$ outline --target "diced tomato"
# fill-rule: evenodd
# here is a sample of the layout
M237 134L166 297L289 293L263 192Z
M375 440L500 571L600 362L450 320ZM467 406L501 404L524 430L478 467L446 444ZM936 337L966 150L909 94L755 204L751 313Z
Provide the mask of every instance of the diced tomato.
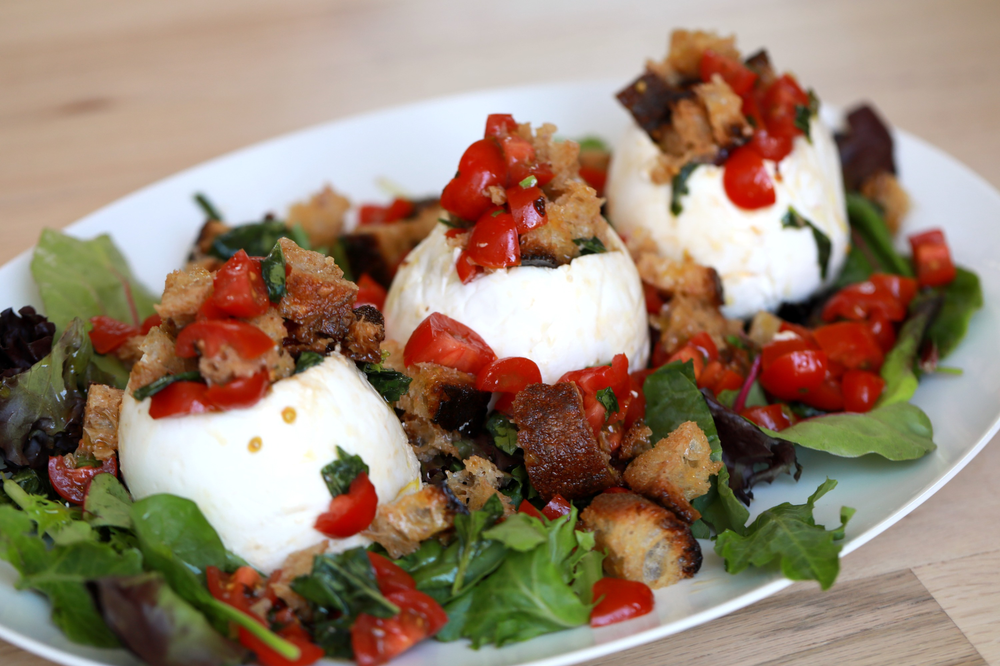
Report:
M325 655L324 650L310 641L306 632L297 623L288 625L277 631L280 636L300 649L300 657L294 661L285 658L266 645L263 641L252 634L244 628L240 628L239 633L240 643L254 652L258 661L264 666L308 666L322 659Z
M880 396L886 383L879 375L862 370L850 370L842 377L842 383L844 410L852 412L867 412L871 410Z
M764 159L780 162L792 151L793 145L793 140L791 136L787 135L777 135L772 133L765 127L758 127L748 145Z
M542 510L543 515L550 520L555 520L562 516L567 515L571 512L572 504L559 494L556 494L547 504Z
M629 375L630 391L632 398L627 409L624 427L626 431L638 420L645 417L646 407L646 402L643 387L645 379L655 370L651 369L635 371Z
M73 504L82 504L93 479L97 474L106 473L117 476L118 466L116 454L101 462L99 467L84 466L76 467L73 459L67 456L50 456L48 463L48 474L51 485L61 498Z
M767 344L762 348L761 365L763 371L767 369L779 358L787 353L795 351L815 350L819 347L811 341L801 338L791 338L775 340Z
M899 301L903 308L908 308L918 289L918 283L915 279L899 275L877 273L868 278L875 287L878 292L886 291Z
M537 227L542 226L547 223L546 206L546 197L540 188L536 186L524 188L519 185L507 189L507 201L510 207L510 211L515 223L518 234L523 234Z
M726 369L722 362L715 360L706 364L702 372L698 378L697 384L699 388L707 388L712 389L717 381L722 377Z
M259 328L245 322L232 320L202 320L190 324L181 330L176 342L176 354L183 358L193 358L197 352L195 342L202 341L202 355L210 357L216 356L224 345L231 346L244 360L251 360L259 357L274 347L276 343Z
M507 168L505 160L496 139L490 138L474 142L464 153L459 163L458 174L445 186L440 199L441 206L451 213L464 220L476 220L492 206L492 201L485 192L486 188L493 185L506 186L507 176Z
M520 250L517 225L512 214L503 212L486 212L478 221L472 229L465 252L468 260L486 268L496 269L520 265Z
M597 581L592 588L593 600L597 603L591 612L590 623L592 627L604 626L641 616L651 612L655 603L653 591L643 582L606 577Z
M381 311L383 309L387 293L386 289L367 274L363 273L357 282L359 288L355 305L355 307L367 304L372 305Z
M214 306L228 315L241 318L250 318L266 313L270 303L266 286L263 279L259 263L253 261L242 248L228 260L217 272L214 279L214 290L211 301Z
M375 517L378 501L376 490L365 472L360 472L350 484L348 493L333 498L327 511L319 515L315 523L316 530L332 538L346 538L354 535L367 528Z
M416 584L413 578L407 572L385 557L368 550L367 554L375 572L380 591L384 596L396 591L408 589L416 589Z
M754 210L773 205L776 200L775 190L764 164L763 158L749 146L741 146L732 152L724 166L723 183L728 197L737 206L745 209Z
M409 338L404 349L404 364L408 367L415 363L427 362L435 363L473 374L477 374L486 366L496 360L496 355L486 342L473 330L448 316L434 312L419 324Z
M159 314L154 313L144 320L141 326L141 333L144 335L148 333L152 328L162 325L162 319Z
M499 138L505 135L517 132L518 125L511 114L491 114L487 116L484 138L494 137Z
M680 349L668 358L667 363L673 363L675 362L684 363L690 360L692 363L696 381L700 377L705 365L705 358L702 352L697 348L689 344Z
M948 284L954 280L957 274L957 270L953 262L949 248L945 240L943 232L939 228L909 237L913 253L913 258L920 286L936 287Z
M613 358L611 366L598 366L565 373L557 382L572 382L577 384L583 394L584 408L587 418L596 435L606 423L613 423L624 418L632 398L631 391L631 383L628 372L628 360L624 354L618 354ZM607 414L605 406L597 400L597 393L606 388L611 388L618 403L619 410L612 414Z
M659 290L654 286L646 282L642 282L643 286L647 313L652 314L659 314L666 302L660 295Z
M268 371L265 369L250 377L244 378L236 378L223 385L211 385L205 392L205 398L214 409L222 411L253 406L263 398L270 384Z
M215 409L207 397L208 388L204 383L189 381L178 381L170 384L152 396L149 411L150 417L154 419L192 414L207 413Z
M799 400L806 391L817 388L827 374L827 357L824 351L802 350L787 353L774 360L760 375L761 386L768 392L782 400Z
M525 499L524 499L518 507L518 513L526 514L539 519L540 520L545 516L533 505Z
M717 395L723 391L730 390L736 390L740 389L745 381L745 377L732 369L726 368L721 376L717 379L712 387L709 388Z
M746 408L740 412L740 415L753 422L760 427L775 431L780 431L786 428L790 427L791 423L782 408L782 404L774 404L765 406L758 406Z
M896 335L893 325L880 313L874 313L868 320L867 325L879 343L880 348L884 353L888 353L895 345Z
M387 595L387 599L402 609L399 614L391 618L377 618L365 613L360 614L351 628L351 641L355 660L359 666L376 666L384 663L423 640L434 635L447 624L448 618L441 606L430 597L416 590L401 590Z
M807 390L797 398L801 402L827 412L838 412L844 410L844 398L840 380L829 374L816 387Z
M864 320L877 313L892 322L902 321L906 316L907 308L892 291L887 281L875 281L871 280L850 285L837 292L825 305L822 314L822 319L829 322L841 318L852 320Z
M143 333L138 327L124 323L109 317L101 315L90 318L92 327L88 334L95 351L99 354L108 354L121 346L129 339Z
M841 364L847 369L857 369L877 371L883 363L883 353L878 341L866 323L846 321L822 326L814 330L815 339L830 361Z
M247 614L253 615L251 607L256 600L254 592L261 582L260 576L252 567L246 566L238 568L232 575L224 573L217 567L211 565L206 567L205 574L208 590L213 597Z
M483 269L471 261L467 250L462 250L456 263L456 271L463 284L467 284L473 280Z
M812 330L804 326L785 321L782 321L779 327L779 332L793 332L801 339L814 344L815 349L815 341L813 337Z
M757 74L753 72L737 59L722 55L711 49L705 49L700 64L700 75L703 82L711 82L713 74L719 74L722 78L736 94L741 96L751 91L757 79Z
M718 348L710 335L704 331L700 331L688 340L687 345L692 346L699 350L704 356L706 361L715 361L718 357Z
M797 106L808 106L810 102L809 98L790 74L784 74L772 83L766 90L760 103L760 109L767 129L771 134L794 137L802 132L795 125Z
M528 358L520 357L509 357L496 360L483 368L477 375L476 384L477 389L483 391L499 392L504 394L495 405L495 409L504 412L509 410L515 395L530 384L541 383L542 379L538 365Z
M403 198L397 198L388 206L383 206L368 204L362 205L359 210L359 224L364 225L385 223L389 223L404 219L411 216L415 209L414 204L410 201Z
M607 180L607 171L592 166L581 165L579 169L579 174L582 179L596 191L597 196L603 196Z

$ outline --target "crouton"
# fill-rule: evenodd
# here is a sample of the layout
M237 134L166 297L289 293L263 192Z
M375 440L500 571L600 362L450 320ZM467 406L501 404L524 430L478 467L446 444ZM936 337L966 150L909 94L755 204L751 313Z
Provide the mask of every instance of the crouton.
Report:
M354 320L353 307L358 289L355 284L343 279L343 273L334 260L317 253L304 250L286 237L279 240L287 265L291 267L291 272L286 280L286 294L277 305L280 314L295 325L289 327L289 336L295 341L305 345L314 345L320 337L341 340Z
M685 79L699 79L701 61L705 51L710 49L721 55L739 60L741 55L735 46L735 36L722 37L713 32L693 31L679 29L672 32L671 37L667 62L672 70Z
M408 392L400 399L398 406L408 414L426 420L449 431L458 431L467 436L473 436L479 432L485 420L490 393L475 389L475 375L432 363L418 363L405 370L412 380Z
M475 455L464 460L465 468L458 472L447 471L447 484L455 496L467 506L470 511L480 510L492 496L497 495L504 507L505 516L512 514L515 510L509 498L497 491L503 479L503 473L490 461Z
M175 350L175 338L167 333L162 325L149 330L141 345L142 356L138 362L133 366L130 374L129 385L132 390L142 387L166 375L192 371L197 369L197 363L195 359L184 359L177 356Z
M438 223L438 219L446 216L446 212L435 203L415 202L417 209L415 217L388 223L363 225L358 227L351 233L341 237L348 259L357 277L362 273L366 273L380 284L386 287L390 285L396 267L406 254L427 237Z
M518 445L523 449L526 468L532 485L546 502L558 494L569 500L590 495L619 483L620 475L610 464L610 453L601 447L584 413L582 394L574 383L558 383L552 386L540 383L530 385L517 394L512 407L512 419L518 427Z
M404 496L392 502L380 504L375 518L367 530L360 534L384 546L392 558L397 558L415 551L421 542L453 527L455 511L454 500L438 487L427 485L418 492Z
M668 297L680 295L696 298L709 304L722 305L723 293L722 284L718 274L713 268L699 264L689 258L679 261L657 255L653 252L641 252L637 258L636 266L643 281L655 287L660 292Z
M306 202L298 202L289 207L285 224L290 228L297 224L301 226L313 247L325 247L335 243L343 227L345 214L350 207L350 201L327 185Z
M742 323L738 320L728 320L722 315L717 306L697 298L681 295L677 295L669 301L663 313L651 316L650 321L653 327L659 331L664 349L669 354L674 353L692 337L702 331L708 332L719 349L725 344L725 337L729 335L737 335L742 332Z
M85 407L83 425L83 436L76 453L92 455L99 460L106 460L112 457L118 448L118 426L121 403L124 392L119 389L99 384L92 384L89 388Z
M164 291L159 305L155 306L156 312L165 320L170 320L178 329L194 321L198 311L213 293L214 278L212 274L204 268L197 266L188 270L171 272L166 278Z
M910 206L909 198L906 192L902 187L895 175L887 171L880 171L868 177L861 183L860 190L862 195L872 200L881 207L886 224L893 235L897 233L904 217L908 211Z
M722 461L710 461L711 447L704 433L695 422L688 421L680 425L666 438L662 439L651 449L641 454L630 463L624 474L625 481L632 490L670 510L688 524L700 518L700 514L689 502L709 491L710 477L717 474L722 465Z
M652 430L640 419L633 424L626 432L623 438L617 455L620 460L630 460L653 447L649 439L652 435Z
M706 110L715 143L722 147L740 145L752 137L753 129L748 122L742 112L742 98L735 93L719 74L715 74L710 82L700 84L693 87L698 98Z
M429 419L405 414L402 421L403 428L417 458L423 462L427 462L437 455L441 454L461 458L460 454L454 443L462 438L461 433L448 431L433 423Z
M349 328L343 343L342 352L351 359L360 362L380 363L381 359L380 346L385 337L384 319L382 313L372 305L363 305L353 310L354 319Z
M597 550L605 551L604 570L608 575L644 583L654 589L668 586L697 574L702 562L701 548L687 526L667 510L635 494L629 493L605 493L597 496L581 515L583 527L594 534Z

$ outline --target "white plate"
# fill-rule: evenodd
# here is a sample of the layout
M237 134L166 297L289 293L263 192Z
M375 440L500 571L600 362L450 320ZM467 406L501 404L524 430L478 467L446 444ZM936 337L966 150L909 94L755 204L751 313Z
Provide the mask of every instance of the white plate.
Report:
M563 137L595 134L614 141L629 120L612 96L621 81L559 84L474 93L400 107L326 124L247 148L186 171L137 192L71 225L67 231L81 238L110 231L142 281L158 292L166 274L182 263L203 217L190 198L195 191L206 192L230 221L251 221L270 210L282 215L288 205L329 182L356 202L386 199L376 180L386 177L416 196L438 192L451 175L464 148L481 135L487 113L510 112L521 122L556 122ZM788 477L756 490L755 511L786 501L801 503L827 475L841 484L819 502L817 521L836 526L841 504L858 509L847 530L843 553L849 553L888 528L931 496L976 455L1000 426L996 396L1000 395L1000 366L995 333L1000 327L1000 227L1000 195L978 176L942 152L905 133L897 132L897 155L903 182L915 202L903 233L944 225L956 260L980 273L987 304L976 316L967 339L947 363L965 369L964 377L931 377L922 383L914 401L932 417L938 450L918 461L893 464L873 456L848 461L809 451L799 451L805 471L797 485ZM791 584L776 572L750 571L733 577L725 573L709 542L702 542L705 560L702 570L694 579L657 592L655 613L595 631L586 626L499 649L470 650L463 644L425 643L392 662L400 666L543 664L553 666L584 661L670 635L746 606ZM41 596L15 590L16 573L0 562L0 637L49 659L66 665L135 664L126 652L90 649L69 643L51 623L47 604ZM28 272L30 256L25 253L0 269L0 304L7 307L41 303Z

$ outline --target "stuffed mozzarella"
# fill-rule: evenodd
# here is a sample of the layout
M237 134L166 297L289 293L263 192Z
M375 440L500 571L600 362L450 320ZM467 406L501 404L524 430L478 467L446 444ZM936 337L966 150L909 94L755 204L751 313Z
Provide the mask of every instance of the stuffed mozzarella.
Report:
M218 532L226 547L266 573L279 567L288 555L328 539L314 528L317 517L329 507L331 497L320 470L338 457L338 447L365 460L380 502L390 502L399 495L419 488L419 465L394 412L349 360L334 352L319 365L273 384L266 396L250 408L156 419L149 414L151 400L136 401L127 390L122 405L119 429L119 452L123 476L136 500L158 493L170 493L193 500ZM356 536L331 542L330 550L337 551L369 542L364 537Z

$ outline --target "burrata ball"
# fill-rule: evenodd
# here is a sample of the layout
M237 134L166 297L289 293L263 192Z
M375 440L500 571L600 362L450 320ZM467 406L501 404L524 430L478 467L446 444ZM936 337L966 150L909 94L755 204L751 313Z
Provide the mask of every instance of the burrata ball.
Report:
M528 357L538 365L544 382L555 383L565 372L610 362L617 353L626 353L633 371L647 366L649 339L642 284L634 264L620 238L610 229L608 252L580 256L557 268L520 266L483 273L464 285L456 272L456 262L461 250L449 245L444 225L440 225L405 258L390 288L384 310L387 337L403 345L420 322L436 311L467 325L481 336L499 357Z
M263 399L252 407L221 412L152 419L149 414L150 399L136 401L128 389L123 399L119 428L119 457L123 476L135 500L159 493L171 493L194 501L219 534L226 547L266 574L281 566L287 556L329 538L314 529L316 518L328 509L332 497L320 474L323 467L338 458L338 447L365 460L380 503L390 502L402 494L419 488L419 465L394 412L351 361L334 352L319 365L273 384ZM367 539L359 536L331 541L331 552L369 543Z
M728 198L723 185L724 166L699 165L687 180L688 193L680 197L681 214L671 214L671 184L656 184L651 177L661 150L644 131L632 122L613 153L607 186L609 218L633 249L654 247L659 255L679 261L688 256L696 262L716 269L724 287L723 314L731 318L746 318L761 310L773 310L783 302L800 302L836 278L844 262L850 239L839 158L831 133L817 118L811 122L811 141L802 136L795 137L792 152L779 163L765 159L765 166L775 188L776 200L772 206L754 210L741 209ZM825 279L821 275L818 244L811 229L782 226L790 207L830 238L831 248Z

